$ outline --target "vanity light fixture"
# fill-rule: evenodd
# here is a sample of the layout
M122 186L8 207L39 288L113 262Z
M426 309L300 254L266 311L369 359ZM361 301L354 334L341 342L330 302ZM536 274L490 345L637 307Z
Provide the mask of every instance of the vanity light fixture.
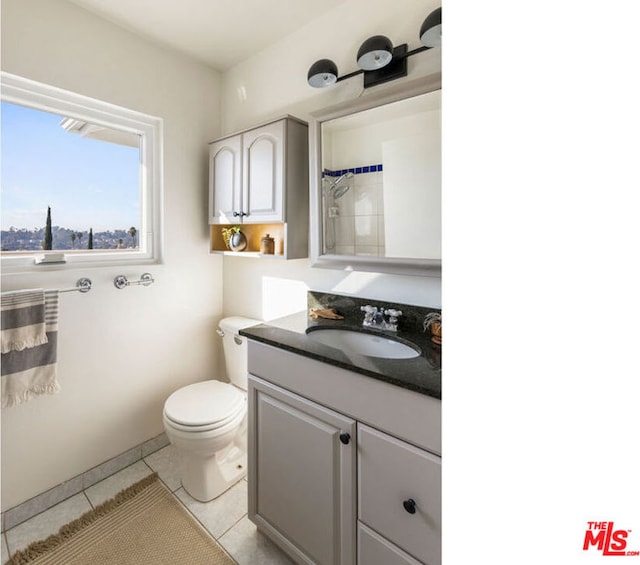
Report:
M382 35L376 35L366 40L361 46L357 54L357 63L360 68L366 71L371 71L379 69L385 66L391 62L393 55L393 45L390 39Z
M393 80L407 75L407 58L415 54L432 48L441 46L441 7L428 14L420 29L420 40L423 45L409 52L405 43L395 48L388 37L381 35L372 36L363 42L358 51L356 59L359 70L339 77L336 63L329 59L321 59L315 62L309 69L307 78L309 85L315 88L322 88L360 74L364 74L364 84L365 88Z
M336 82L337 80L337 66L330 59L322 59L315 62L310 68L308 72L308 81L309 85L316 88L320 88L328 86Z
M442 27L442 17L441 19L442 11L440 7L429 14L423 23L420 30L420 39L422 44L427 47L437 47L441 46L442 40L441 41Z

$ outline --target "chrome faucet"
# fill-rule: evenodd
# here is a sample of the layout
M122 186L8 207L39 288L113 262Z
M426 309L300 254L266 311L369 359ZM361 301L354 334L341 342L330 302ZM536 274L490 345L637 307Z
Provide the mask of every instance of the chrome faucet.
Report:
M401 311L393 309L384 309L369 305L367 305L360 308L365 314L362 324L364 327L368 327L395 332L397 331L398 318L402 315ZM384 316L389 316L387 321Z

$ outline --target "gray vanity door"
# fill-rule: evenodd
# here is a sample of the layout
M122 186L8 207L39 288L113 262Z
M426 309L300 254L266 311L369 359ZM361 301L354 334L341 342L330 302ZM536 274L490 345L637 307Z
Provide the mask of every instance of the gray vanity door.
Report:
M355 510L356 428L355 421L250 375L249 383L249 517L258 527L286 550L300 563L337 564L353 564L355 560Z

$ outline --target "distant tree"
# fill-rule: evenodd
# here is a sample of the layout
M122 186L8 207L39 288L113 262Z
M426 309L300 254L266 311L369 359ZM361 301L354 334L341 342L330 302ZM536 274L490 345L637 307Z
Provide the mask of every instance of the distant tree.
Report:
M132 247L136 248L136 243L135 239L137 232L136 228L134 227L130 227L128 231L128 233L131 237L133 242Z
M52 250L52 242L53 240L51 222L51 209L52 208L48 207L46 221L45 233L42 246L44 250Z
M77 233L73 232L70 234L70 238L72 242L72 249L76 248L75 247L76 234Z
M91 227L89 231L88 249L93 249L93 232Z
M117 247L118 249L122 248L123 243L123 239L121 238L118 239L118 243Z
M77 236L79 244L80 248L82 244L83 233L78 231Z

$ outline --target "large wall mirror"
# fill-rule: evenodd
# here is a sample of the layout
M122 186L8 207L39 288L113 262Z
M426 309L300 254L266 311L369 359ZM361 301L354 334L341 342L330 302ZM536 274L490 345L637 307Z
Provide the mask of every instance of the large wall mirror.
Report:
M440 75L431 76L314 113L310 131L312 208L311 216L313 266L319 267L434 276L440 276L441 264L441 84Z

